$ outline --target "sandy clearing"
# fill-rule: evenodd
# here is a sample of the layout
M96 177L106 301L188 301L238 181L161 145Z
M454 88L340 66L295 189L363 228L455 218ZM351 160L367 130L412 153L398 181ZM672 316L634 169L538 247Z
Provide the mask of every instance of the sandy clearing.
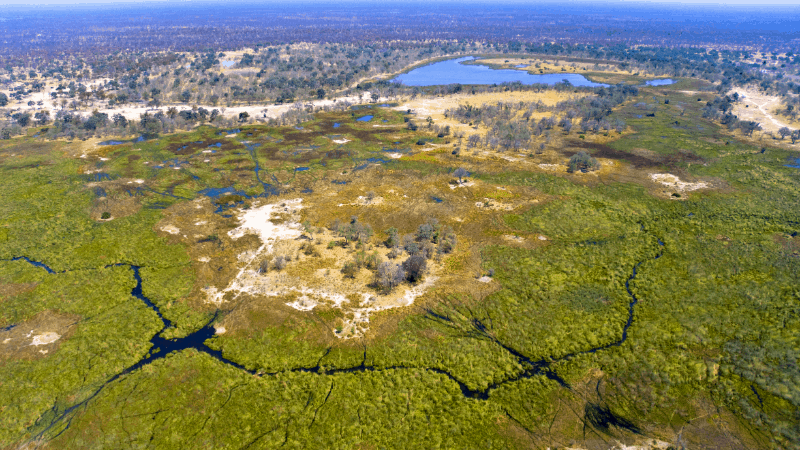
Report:
M41 334L34 336L30 345L35 346L45 345L49 344L58 340L61 336L54 332L46 332Z
M740 120L751 120L760 123L763 129L770 132L776 132L783 127L794 128L773 116L770 111L780 104L780 97L763 94L753 90L737 87L730 91L728 95L738 92L741 100L733 105L733 114L739 117Z
M671 187L683 192L692 191L710 187L706 182L698 182L694 183L681 181L680 178L672 174L666 173L654 173L649 175L652 180L666 186Z
M173 225L166 225L161 228L161 230L166 232L170 234L176 235L180 233L179 229Z

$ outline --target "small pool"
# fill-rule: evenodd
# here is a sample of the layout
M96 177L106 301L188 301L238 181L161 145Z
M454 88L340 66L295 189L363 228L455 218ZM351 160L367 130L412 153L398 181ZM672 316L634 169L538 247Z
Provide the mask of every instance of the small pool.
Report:
M340 127L340 123L334 123L333 126L333 128L338 128Z
M795 159L794 164L787 164L786 166L788 167L800 169L800 158L796 158L798 159Z
M674 84L676 82L672 79L668 78L664 79L660 79L645 81L645 85L650 86L661 86Z
M107 141L100 142L97 144L103 146L110 145L120 145L125 143L125 141L122 141L111 140Z
M372 120L374 116L372 115L366 115L356 119L357 121L362 122L368 122Z
M434 196L431 196L431 198L434 202L438 203L442 203L444 200L442 198Z
M307 171L311 169L308 167L298 167L294 169L296 170L294 171Z

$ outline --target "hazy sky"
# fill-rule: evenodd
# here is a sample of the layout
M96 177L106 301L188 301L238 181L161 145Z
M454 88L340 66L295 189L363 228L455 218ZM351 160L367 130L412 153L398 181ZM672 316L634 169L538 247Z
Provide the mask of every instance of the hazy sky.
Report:
M646 4L665 4L672 5L687 4L700 5L704 4L713 5L732 5L764 7L766 5L775 5L798 6L798 0L766 0L762 1L746 0L613 0L601 2L600 1L574 1L574 3L586 2L598 6L604 3L623 3L628 2ZM193 3L214 3L223 4L228 2L203 0L197 1L183 0L55 0L6 0L1 3L8 5L67 5L141 3L145 2L152 3L178 3L182 2ZM535 0L501 0L500 3L515 3L524 4L528 3L535 4L540 2ZM271 0L263 1L251 0L249 2L267 4L284 4L288 2ZM307 3L336 4L344 3L342 1L331 1L315 2L308 0L300 0ZM491 4L492 1L466 0L470 3L484 3ZM449 0L445 1L432 3L452 3L457 0ZM344 0L345 3L354 3L358 0ZM403 3L416 3L412 0ZM427 0L425 4L431 4ZM543 3L551 3L547 1ZM294 3L290 0L289 3Z

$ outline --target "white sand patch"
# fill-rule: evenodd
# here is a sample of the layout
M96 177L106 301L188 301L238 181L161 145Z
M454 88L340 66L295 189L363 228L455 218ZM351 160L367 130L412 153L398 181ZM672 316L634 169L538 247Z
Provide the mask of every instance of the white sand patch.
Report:
M483 283L488 283L492 281L492 278L488 276L483 276L479 278L476 280Z
M403 155L400 153L388 153L388 155L390 158L397 159L401 158Z
M199 221L194 223L195 226L199 226L207 224L207 221L203 220Z
M301 235L301 225L297 220L296 214L302 207L302 199L295 199L273 204L259 205L247 210L240 209L238 215L240 226L227 233L233 239L237 239L247 234L257 234L262 242L262 246L257 250L244 252L237 257L244 264L237 275L226 288L221 291L212 286L202 289L206 294L206 303L214 304L218 306L225 302L224 296L227 292L254 293L255 289L252 283L253 275L258 276L255 270L249 268L261 254L267 254L271 252L275 243L282 239L294 239ZM283 223L275 224L270 220L275 214L286 213L294 215L292 220L286 219Z
M206 293L206 299L205 303L215 304L218 308L224 302L224 298L225 291L220 291L215 287L211 286L202 289L202 291Z
M236 239L249 233L258 234L263 244L256 250L245 251L237 256L241 267L235 278L222 290L212 287L204 288L206 302L219 306L226 301L224 297L229 291L235 297L244 293L269 297L293 296L286 305L300 311L310 311L322 305L344 309L348 313L340 329L333 330L335 336L345 339L361 336L366 331L371 312L410 305L436 282L435 269L419 284L396 289L393 294L377 297L371 292L352 291L341 293L341 283L332 283L329 288L308 286L304 280L284 271L270 271L266 273L259 273L256 262L267 255L272 255L273 249L284 245L281 241L294 240L302 235L299 212L302 207L302 198L254 207L248 210L240 210L238 216L240 226L228 232L231 238ZM317 279L330 277L332 269L317 269L314 274ZM358 204L375 203L380 197L373 198L371 202L365 197L359 197ZM280 216L281 222L275 225L271 220Z
M523 237L511 235L503 235L504 239L509 241L518 243L522 243L526 240Z
M692 191L709 187L707 183L703 182L698 182L694 183L681 181L677 176L667 173L654 173L649 176L654 181L666 186L674 188L680 191Z
M351 306L347 311L352 313L352 318L344 319L341 330L333 329L334 335L343 339L348 339L361 336L368 325L371 313L394 308L409 306L430 287L438 280L437 276L429 275L424 282L406 289L398 301L390 301L385 298L376 298L371 293L361 292L357 293L362 297L359 307L355 308ZM307 295L303 296L287 305L301 311L309 311L321 303ZM343 303L348 301L339 294L333 294L314 290L307 288L292 288L292 290L313 291L315 295L321 295L341 298L345 300L332 306L341 308Z
M463 182L455 184L449 184L449 189L454 190L457 188L474 186L476 182L472 181L466 181L468 182Z
M521 160L520 158L517 158L506 155L500 155L501 158L511 162L517 162Z
M542 235L540 235L536 238L539 240L544 241L548 240L548 238Z
M553 171L564 170L565 166L564 166L557 164L538 164L538 168L539 167L545 170L549 170Z
M102 161L107 161L110 159L108 158L100 157L99 159Z
M298 222L285 221L276 225L270 221L273 215L284 212L295 214L302 208L302 199L286 200L280 204L269 204L240 211L238 218L240 226L227 233L233 239L237 239L249 233L259 235L268 253L275 241L283 239L293 239L302 235L301 226Z
M348 142L350 142L350 140L345 138L346 139L338 139L331 140L335 143L340 144L344 144Z
M203 262L205 263L210 261L210 258L208 257L201 257L197 259L199 262Z
M179 229L173 225L166 225L161 228L161 230L171 234L176 235L180 233Z
M213 150L203 150L202 153L207 153L205 154L213 153Z
M7 338L1 343L6 344L11 341L11 338Z
M45 333L34 336L30 345L36 346L49 344L58 340L61 336L54 332L45 332Z
M221 326L216 326L215 329L215 334L220 335L225 333L226 331L225 327Z

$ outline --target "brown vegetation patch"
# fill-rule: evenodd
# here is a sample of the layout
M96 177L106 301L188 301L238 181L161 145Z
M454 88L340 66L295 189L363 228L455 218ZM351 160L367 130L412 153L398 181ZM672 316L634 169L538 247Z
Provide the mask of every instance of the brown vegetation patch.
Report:
M706 160L691 152L680 149L676 153L669 155L661 155L645 149L638 149L634 152L626 152L614 149L607 145L593 142L588 142L578 139L570 139L565 142L566 146L562 153L564 156L569 157L583 150L587 150L594 158L604 158L624 161L630 163L633 167L638 169L664 166L671 167L685 166L685 163L702 163Z
M8 299L27 292L31 292L39 283L0 283L0 303Z
M90 217L96 221L106 221L130 216L135 214L142 208L141 197L137 196L132 196L121 194L112 196L99 198L95 200L90 212ZM104 213L108 213L109 217L104 217Z
M61 341L70 335L74 331L75 325L80 321L80 316L60 313L55 311L48 310L39 313L31 318L6 330L0 330L0 361L6 361L12 359L31 359L42 358L57 349Z

